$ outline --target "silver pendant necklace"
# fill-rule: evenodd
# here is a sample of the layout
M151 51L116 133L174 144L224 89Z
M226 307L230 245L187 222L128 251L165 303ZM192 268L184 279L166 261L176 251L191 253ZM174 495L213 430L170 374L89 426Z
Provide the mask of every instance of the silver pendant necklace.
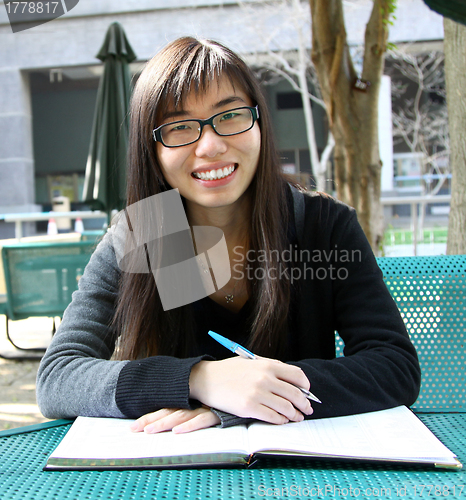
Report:
M234 299L234 292L240 280L236 280L236 282L231 292L231 293L225 295L224 297L226 301L227 304L233 303ZM208 275L209 271L205 266L202 261L202 259L198 258L197 260L201 267L204 273Z
M230 294L225 295L225 297L227 304L232 303L234 299L234 293L235 289L238 284L240 280L236 280L236 282Z

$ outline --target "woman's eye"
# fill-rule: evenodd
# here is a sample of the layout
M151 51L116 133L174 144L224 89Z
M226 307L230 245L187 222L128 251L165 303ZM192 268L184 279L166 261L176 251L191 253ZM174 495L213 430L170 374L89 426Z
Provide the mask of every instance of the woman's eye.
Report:
M220 120L223 121L230 120L238 116L240 114L235 112L230 112L223 115L222 115Z
M190 127L186 124L179 124L169 129L172 131L182 131L190 129Z

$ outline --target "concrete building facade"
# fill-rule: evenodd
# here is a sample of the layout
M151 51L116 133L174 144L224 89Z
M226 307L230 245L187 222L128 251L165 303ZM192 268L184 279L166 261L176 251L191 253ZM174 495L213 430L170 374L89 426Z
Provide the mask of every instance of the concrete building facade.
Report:
M252 52L264 50L262 38L245 24L243 11L236 1L227 0L82 0L62 17L24 31L12 33L4 2L0 0L0 214L39 211L50 206L50 176L76 176L78 191L84 172L96 94L102 66L95 56L103 41L107 28L114 20L121 23L138 58L132 66L135 73L167 42L183 35L192 35L219 40L245 56ZM390 39L393 43L438 41L443 39L442 18L427 8L421 0L399 0L396 23L390 29ZM297 152L305 171L308 160L306 138L303 129L304 119L300 109L284 110L277 107L277 94L292 91L284 81L267 90L275 122L280 150ZM364 30L372 4L372 0L354 0L346 3L346 21L350 43L356 44L363 40ZM0 238L12 236L13 227L0 222ZM293 51L294 47L291 37L283 37L283 49ZM270 16L271 28L282 21ZM250 0L250 4L261 4L261 0ZM323 145L323 132L318 139Z

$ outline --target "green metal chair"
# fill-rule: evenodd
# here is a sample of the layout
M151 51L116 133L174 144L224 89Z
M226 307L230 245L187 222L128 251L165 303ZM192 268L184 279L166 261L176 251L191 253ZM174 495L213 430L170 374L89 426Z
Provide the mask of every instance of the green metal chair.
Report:
M7 295L5 294L0 294L0 315L6 315L8 311Z
M96 243L100 241L103 237L105 234L105 230L86 230L81 233L81 241L93 241Z
M413 407L418 411L435 412L456 411L465 412L466 406L466 255L447 256L446 255L418 257L389 257L376 259L383 273L385 282L401 313L412 341L418 354L422 372L422 382L420 394ZM341 338L337 335L336 346L337 356L342 356L343 344Z
M3 312L6 316L6 330L7 338L14 347L23 351L28 349L19 347L12 339L9 332L9 320L19 320L31 317L50 317L54 318L52 334L55 332L55 317L62 317L64 311L70 302L72 293L77 289L78 282L86 266L95 247L95 240L61 243L29 243L6 245L2 248L2 256L4 268L7 297L7 302L2 305Z

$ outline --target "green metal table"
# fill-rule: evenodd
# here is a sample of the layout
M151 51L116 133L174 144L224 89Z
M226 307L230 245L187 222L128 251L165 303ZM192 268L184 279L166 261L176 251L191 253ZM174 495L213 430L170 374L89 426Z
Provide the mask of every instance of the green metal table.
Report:
M415 498L434 499L439 498L466 499L466 413L438 413L418 413L419 418L436 434L438 438L456 454L465 467L459 471L437 469L404 465L394 465L295 459L261 459L260 465L249 469L206 469L60 472L42 470L49 455L64 436L70 425L70 421L57 421L0 432L0 500L16 499L21 500L107 500L111 499L132 500L160 499L169 500L233 500L305 498L334 499L367 498Z

